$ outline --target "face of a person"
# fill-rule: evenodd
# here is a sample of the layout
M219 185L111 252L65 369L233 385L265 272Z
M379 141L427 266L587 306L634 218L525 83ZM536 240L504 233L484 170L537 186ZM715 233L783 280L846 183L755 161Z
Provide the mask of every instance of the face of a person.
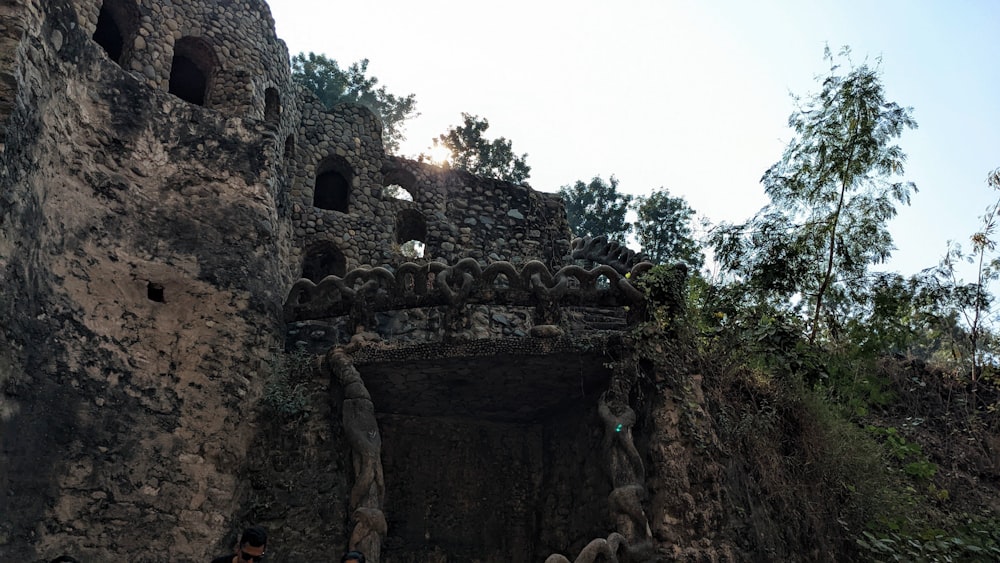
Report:
M263 558L265 552L266 546L262 546L256 547L249 544L243 544L240 548L240 550L238 554L240 563L260 562Z

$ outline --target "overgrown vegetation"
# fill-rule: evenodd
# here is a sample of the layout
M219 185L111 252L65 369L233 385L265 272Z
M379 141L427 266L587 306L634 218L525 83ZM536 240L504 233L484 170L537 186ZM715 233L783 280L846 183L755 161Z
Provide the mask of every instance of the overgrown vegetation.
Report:
M830 73L821 79L822 92L803 101L790 122L799 135L763 179L772 203L744 225L722 225L711 238L721 274L712 280L694 271L681 286L669 268L656 267L637 282L651 300L636 349L649 360L668 367L682 359L705 375L706 394L719 440L731 455L730 480L735 514L752 523L748 551L781 554L785 544L816 545L815 559L890 561L1000 561L1000 504L996 500L997 459L1000 455L1000 385L992 287L1000 277L995 235L1000 202L988 208L967 252L953 243L941 264L911 277L870 271L893 249L885 225L915 189L898 177L906 157L892 141L913 124L908 110L884 98L878 67L851 65L844 67L827 51ZM961 265L971 265L975 281L965 284L959 275ZM690 338L693 344L682 351L665 340ZM671 391L685 396L682 378L670 382ZM1000 189L1000 172L990 172L989 188Z
M969 490L969 480L988 479L989 451L984 441L997 429L997 414L987 407L982 386L976 399L964 379L914 359L883 354L845 342L808 342L808 318L783 313L765 304L740 302L724 287L711 284L696 274L683 280L683 269L658 266L636 281L651 300L643 322L636 331L636 350L669 378L673 365L696 366L703 378L716 432L729 460L735 519L743 517L754 530L751 551L782 554L786 544L812 545L835 560L905 561L993 561L1000 553L996 512L981 502L994 489ZM696 448L713 449L693 408L677 421ZM668 383L670 392L689 402L683 374L675 373ZM944 442L952 451L939 450ZM989 387L994 398L1000 391Z
M284 421L291 421L306 415L308 408L308 398L306 394L306 384L313 374L313 355L300 348L290 352L276 351L272 352L269 364L270 371L264 391L262 401L266 411Z

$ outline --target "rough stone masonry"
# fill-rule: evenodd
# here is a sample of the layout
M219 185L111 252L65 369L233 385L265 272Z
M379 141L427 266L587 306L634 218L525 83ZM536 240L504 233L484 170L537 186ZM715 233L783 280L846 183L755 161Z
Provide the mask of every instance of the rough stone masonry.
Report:
M601 394L613 376L603 364L618 340L588 329L616 333L627 325L621 301L598 290L629 283L612 269L559 274L570 262L570 232L558 196L385 154L379 117L363 106L344 104L328 109L291 80L288 55L264 0L0 0L0 561L46 561L64 552L92 561L202 560L227 549L243 524L259 521L273 529L272 561L301 561L356 540L381 552L381 561L529 561L557 552L616 553L621 542L652 533L641 506L643 470L632 445L632 411L609 412ZM287 328L290 289L299 297L374 268L402 284L403 246L414 239L425 245L417 265L426 288L448 292L366 309ZM275 356L301 333L320 333L309 342L345 361L340 369L329 362L309 384L312 419L284 426L261 407ZM472 302L463 287L441 282L464 258L505 273L480 283ZM365 425L377 420L378 448L350 443L357 416L339 424L347 400L366 400ZM346 394L338 379L373 389ZM421 401L408 400L407 390L424 389ZM352 497L361 477L372 487ZM343 284L336 295L364 295ZM603 452L614 462L585 463Z

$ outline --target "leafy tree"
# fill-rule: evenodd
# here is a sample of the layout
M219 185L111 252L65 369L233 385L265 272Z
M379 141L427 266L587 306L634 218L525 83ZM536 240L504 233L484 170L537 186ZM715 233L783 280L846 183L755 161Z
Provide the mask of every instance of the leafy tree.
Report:
M452 167L467 171L477 175L501 180L513 183L521 183L529 177L530 167L526 164L527 153L517 156L512 149L512 142L502 137L489 141L483 136L489 126L488 119L462 112L463 125L450 127L446 133L433 140L434 146L442 146L450 151L451 157L449 163Z
M695 212L690 207L684 198L671 196L668 190L660 189L647 196L637 197L635 208L638 218L634 226L643 253L654 263L665 263L669 261L680 261L697 270L704 264L704 257L698 245L692 238L692 232L690 221Z
M824 58L830 62L830 73L821 80L821 91L797 102L800 108L789 117L789 125L796 133L780 160L764 173L762 182L771 201L755 218L743 225L727 225L717 231L712 243L722 266L755 285L764 284L781 291L787 299L797 294L810 310L810 343L816 340L825 309L825 299L837 288L844 289L864 283L868 265L885 261L894 247L886 223L897 214L897 204L908 204L915 186L910 182L889 181L902 172L906 156L894 141L905 129L917 127L909 109L886 100L879 67L850 65L843 73L827 47ZM848 48L840 53L850 64Z
M940 350L951 345L956 318L948 306L949 293L938 284L933 276L925 272L908 278L896 273L877 273L862 290L862 294L852 296L853 310L841 316L850 341L855 345L863 357L873 358L889 352L921 358L927 360Z
M367 76L368 58L355 62L345 69L340 68L336 60L310 52L309 54L300 53L292 58L292 78L316 94L328 109L341 102L349 102L363 105L371 109L381 117L384 129L383 142L388 152L398 152L400 142L404 139L403 126L406 120L417 116L415 94L410 94L402 97L389 93L384 86L378 86L378 78Z
M609 240L623 241L632 228L631 224L626 221L626 215L633 196L618 192L618 180L612 175L608 183L597 175L587 184L579 180L571 186L562 186L558 192L565 204L568 222L573 233L577 236L597 236L606 235Z
M972 379L976 381L981 374L986 354L982 343L988 339L993 318L992 307L994 298L989 287L1000 278L1000 256L996 254L997 244L996 235L997 219L1000 214L1000 198L988 207L981 219L981 228L970 237L972 251L966 254L957 243L949 243L948 251L940 263L931 272L942 285L950 290L954 309L964 321L970 354ZM957 268L962 261L975 267L976 282L964 283L959 278ZM991 189L1000 190L1000 167L988 174L987 183Z

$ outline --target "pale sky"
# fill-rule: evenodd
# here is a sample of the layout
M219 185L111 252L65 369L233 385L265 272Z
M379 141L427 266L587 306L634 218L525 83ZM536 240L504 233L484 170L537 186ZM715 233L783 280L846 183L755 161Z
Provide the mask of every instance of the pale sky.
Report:
M789 92L804 96L820 88L814 77L827 71L822 48L851 45L855 62L881 57L887 99L912 108L920 129L905 132L900 143L909 158L904 179L916 182L919 191L890 226L898 249L889 265L875 267L910 274L938 263L948 240L968 241L986 207L1000 196L985 185L987 173L1000 164L1000 0L681 1L665 0L509 0L493 3L441 0L424 1L322 2L315 0L269 0L279 35L293 54L311 51L325 54L345 65L363 58L370 58L369 72L396 95L416 94L419 117L408 122L402 156L426 152L434 137L460 122L463 111L489 119L488 137L508 137L517 153L528 153L529 185L540 191L554 191L574 181L616 175L621 191L640 195L662 186L685 198L698 213L713 221L745 221L767 202L759 181L765 170L778 160L791 135L786 122L794 108Z

